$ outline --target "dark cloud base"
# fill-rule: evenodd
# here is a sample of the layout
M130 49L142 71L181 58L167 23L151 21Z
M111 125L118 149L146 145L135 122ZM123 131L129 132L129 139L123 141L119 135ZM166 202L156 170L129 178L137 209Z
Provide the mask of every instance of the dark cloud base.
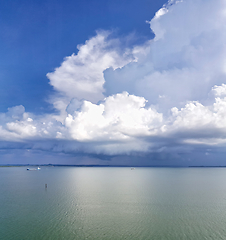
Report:
M211 166L215 167L219 166L222 167L226 166L225 156L226 152L224 148L206 148L206 146L202 146L194 148L194 146L190 146L187 150L170 152L161 152L143 153L135 152L128 155L115 155L111 156L102 154L88 154L83 152L71 153L58 152L36 149L32 149L31 144L29 150L27 145L21 143L17 143L6 145L6 143L1 143L0 156L0 165L32 164L37 165L50 164L82 166L107 166L150 167L174 167Z

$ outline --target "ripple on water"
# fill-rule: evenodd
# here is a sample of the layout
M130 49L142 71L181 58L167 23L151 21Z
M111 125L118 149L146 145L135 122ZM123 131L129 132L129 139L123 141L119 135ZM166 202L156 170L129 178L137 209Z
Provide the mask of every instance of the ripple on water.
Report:
M225 227L226 223L226 169L182 169L148 169L136 168L135 172L127 168L48 168L26 174L19 168L5 171L1 169L0 181L6 183L0 185L0 192L5 192L0 197L1 204L0 225L1 239L5 240L60 239L86 239L99 240L104 239L111 240L129 239L174 240L203 239L212 240L225 239L226 233ZM48 182L48 189L43 188Z

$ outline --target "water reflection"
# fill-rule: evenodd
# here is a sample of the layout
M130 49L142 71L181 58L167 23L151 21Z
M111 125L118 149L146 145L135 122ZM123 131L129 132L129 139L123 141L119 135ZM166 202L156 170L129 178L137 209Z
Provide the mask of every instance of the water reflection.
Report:
M25 168L0 168L0 195L1 210L0 215L0 230L2 239L104 239L223 239L226 233L225 229L226 217L224 213L226 209L226 169L220 168L137 168L133 171L129 168L99 168L47 167L37 171L26 172Z

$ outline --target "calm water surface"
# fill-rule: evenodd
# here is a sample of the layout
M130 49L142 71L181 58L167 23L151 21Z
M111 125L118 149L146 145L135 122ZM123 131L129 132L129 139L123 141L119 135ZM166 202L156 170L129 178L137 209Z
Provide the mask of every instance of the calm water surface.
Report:
M39 171L26 171L26 167L0 167L0 240L23 240L44 239L48 240L63 239L79 239L115 240L126 239L136 240L143 239L159 240L208 239L226 239L226 168L137 168L133 171L129 168L87 168L65 167L44 167ZM44 188L47 182L47 189Z

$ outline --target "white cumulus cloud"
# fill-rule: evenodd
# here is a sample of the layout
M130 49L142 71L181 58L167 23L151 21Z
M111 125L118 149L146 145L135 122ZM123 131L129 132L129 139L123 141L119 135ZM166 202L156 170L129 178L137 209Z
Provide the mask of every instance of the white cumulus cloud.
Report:
M103 94L104 90L103 87L104 81L103 71L111 66L114 70L115 69L123 66L131 60L131 55L125 51L122 55L118 50L118 43L117 39L108 39L110 33L105 31L96 33L98 34L85 42L87 43L78 46L78 53L70 56L66 57L60 67L56 68L54 72L48 73L47 76L50 81L50 85L52 85L59 95L52 100L52 102L57 109L64 110L71 98L84 99L95 103L104 98Z

